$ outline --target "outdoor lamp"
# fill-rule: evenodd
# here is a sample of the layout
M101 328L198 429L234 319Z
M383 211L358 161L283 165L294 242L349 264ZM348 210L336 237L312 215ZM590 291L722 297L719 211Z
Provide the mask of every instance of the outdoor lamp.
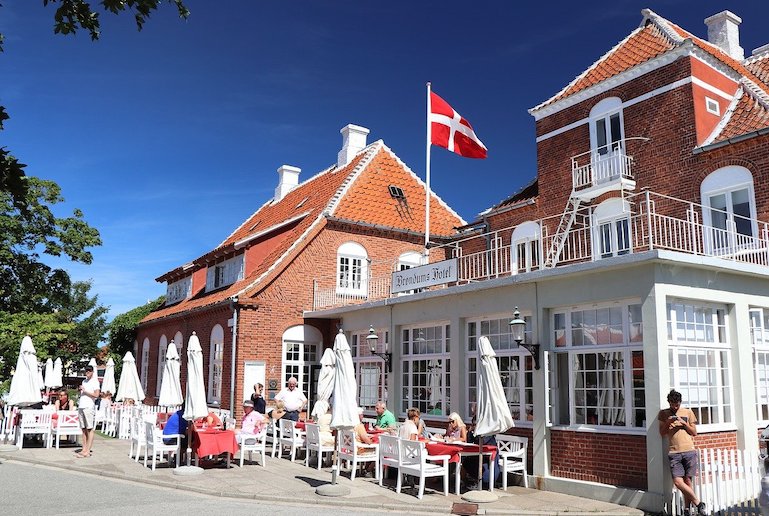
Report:
M513 340L520 346L527 350L533 358L535 371L540 369L540 344L524 343L524 333L526 325L525 320L521 319L518 307L515 307L513 318L509 323L511 330Z
M371 354L375 355L383 359L386 365L386 372L389 373L392 371L392 353L388 351L388 344L389 343L385 342L385 349L383 353L377 352L377 346L379 338L372 325L369 330L369 334L365 337L368 344Z

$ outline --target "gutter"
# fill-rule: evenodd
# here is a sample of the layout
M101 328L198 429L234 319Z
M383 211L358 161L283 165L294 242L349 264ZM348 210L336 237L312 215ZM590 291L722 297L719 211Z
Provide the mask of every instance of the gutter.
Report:
M717 143L711 144L693 149L693 154L696 155L708 151L717 149L732 144L738 143L752 138L769 134L769 127L747 133L724 140Z
M239 313L238 296L233 296L229 298L229 305L233 312L232 343L231 370L230 393L230 411L231 417L234 417L235 381L236 354L237 344L237 339L238 317Z
M386 226L383 225L351 220L326 215L327 221L332 222L369 228L389 232L402 234L424 238L424 232L419 232ZM434 235L435 240L449 241L455 235L442 236L444 235Z

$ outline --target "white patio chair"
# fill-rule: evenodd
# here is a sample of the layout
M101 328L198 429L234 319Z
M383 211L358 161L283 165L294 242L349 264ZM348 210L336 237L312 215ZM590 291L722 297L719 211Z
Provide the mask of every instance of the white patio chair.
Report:
M274 459L277 454L277 449L279 445L280 441L279 432L279 426L274 420L270 419L270 421L265 430L266 436L266 442L271 444L271 455Z
M522 474L524 486L528 489L527 460L527 456L528 438L508 435L498 434L496 437L498 452L498 461L502 475L503 489L506 490L507 486L508 473L517 472Z
M145 441L144 467L147 467L147 458L150 454L152 458L152 471L154 471L156 466L156 461L158 454L162 457L163 453L168 453L169 467L170 465L170 453L174 453L177 468L179 465L179 461L181 441L182 435L176 434L163 435L162 430L160 430L150 418L143 421ZM167 445L164 440L172 441Z
M323 445L321 439L320 432L320 428L318 424L306 423L306 443L305 466L309 467L311 455L313 451L317 456L317 469L320 470L324 452L333 454L334 450L334 446Z
M20 411L21 420L17 428L17 447L22 450L23 446L24 435L42 435L45 439L46 448L50 448L52 439L52 417L53 413L49 411L25 409Z
M118 417L117 434L119 439L130 439L131 435L132 406L123 405L119 411Z
M80 425L80 421L78 411L59 411L57 414L57 421L55 431L55 436L56 448L60 449L60 441L62 436L76 436L75 443L77 443L77 437L83 434Z
M296 428L294 421L286 419L280 419L280 441L278 449L278 458L282 457L283 446L286 446L290 448L290 457L291 463L295 461L296 454L297 450L303 448L305 443L305 439L303 433Z
M267 430L265 427L259 434L253 435L241 434L237 436L240 447L240 467L243 467L244 457L247 451L249 457L249 461L253 462L252 455L253 452L258 452L261 456L260 463L262 467L266 467L266 444Z
M400 445L399 438L395 436L380 434L379 439L379 471L378 475L379 479L379 485L383 486L384 466L398 469L400 462Z
M134 458L135 462L139 462L139 456L142 447L146 445L145 423L149 422L154 426L156 422L156 415L147 415L142 418L134 417L131 421L131 431L130 440L129 457ZM134 455L134 446L135 448L135 458ZM147 452L145 451L145 457Z
M104 431L107 414L109 408L110 402L107 400L101 398L99 406L94 413L94 429L97 429L100 424L102 427L102 431Z
M427 477L433 477L442 476L444 485L444 496L448 496L449 486L449 469L448 465L450 457L446 455L429 456L426 450L423 442L400 439L400 453L399 476L396 488L396 492L400 493L403 478L407 475L419 477L418 499L422 499L424 492L425 481ZM443 462L439 465L435 462Z
M118 407L114 404L110 404L106 410L105 419L103 423L102 431L107 435L112 437L116 437L117 428L118 424Z
M378 444L365 444L356 441L354 431L350 430L342 430L338 432L337 467L341 472L341 461L346 461L350 464L351 472L350 477L351 481L355 479L357 469L359 465L368 462L374 462L375 466L375 474L378 479L379 471L379 448ZM363 453L359 453L361 449L366 451Z

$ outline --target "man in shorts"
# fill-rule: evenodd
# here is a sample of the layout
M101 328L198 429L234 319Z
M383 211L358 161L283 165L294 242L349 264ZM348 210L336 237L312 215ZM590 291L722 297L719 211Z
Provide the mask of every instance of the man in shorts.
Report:
M86 458L90 456L94 435L95 405L95 400L100 396L100 385L97 378L94 375L94 368L89 364L85 369L86 377L79 387L80 396L78 403L78 409L80 425L83 436L83 446L81 451L77 453L77 457L82 458Z
M707 515L705 504L696 495L692 486L692 478L697 474L698 462L698 453L694 445L693 437L697 435L696 425L697 421L696 417L692 410L681 407L682 394L672 389L667 397L669 408L661 410L658 415L659 432L663 438L669 438L668 458L674 485L684 495L684 506L687 511L691 503L695 508L690 514Z

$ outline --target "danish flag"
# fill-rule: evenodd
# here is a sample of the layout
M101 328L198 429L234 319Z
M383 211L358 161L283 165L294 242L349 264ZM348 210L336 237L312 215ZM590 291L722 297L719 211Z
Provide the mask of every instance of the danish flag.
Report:
M444 100L430 90L430 111L428 119L431 125L431 144L445 148L464 157L483 159L487 157L487 149L474 132L469 122L460 115Z

